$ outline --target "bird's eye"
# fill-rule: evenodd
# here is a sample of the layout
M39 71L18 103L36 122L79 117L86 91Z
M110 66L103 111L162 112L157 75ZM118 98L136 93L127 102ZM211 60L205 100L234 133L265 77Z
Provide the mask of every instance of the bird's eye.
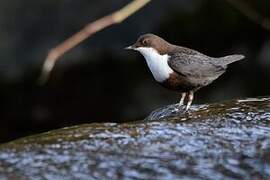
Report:
M142 39L142 44L145 45L147 45L147 40L145 38L143 41Z

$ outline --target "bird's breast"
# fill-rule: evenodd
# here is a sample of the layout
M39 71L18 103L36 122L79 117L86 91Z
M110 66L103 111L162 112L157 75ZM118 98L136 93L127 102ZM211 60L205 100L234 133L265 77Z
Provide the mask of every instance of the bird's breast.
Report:
M173 70L169 67L168 62L169 57L166 53L165 55L160 55L155 49L151 48L142 48L138 49L144 57L150 70L154 77L156 81L161 82L162 82L169 78L170 74L173 73Z

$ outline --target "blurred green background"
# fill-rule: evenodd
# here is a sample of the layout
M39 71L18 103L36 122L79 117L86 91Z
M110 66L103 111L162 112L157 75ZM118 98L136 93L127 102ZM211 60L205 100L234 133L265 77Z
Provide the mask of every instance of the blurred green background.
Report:
M248 18L224 0L155 0L122 23L108 28L98 33L65 55L57 64L48 83L42 87L36 83L44 60L49 49L55 46L89 23L122 7L130 1L126 0L111 1L105 0L51 0L41 1L1 0L0 5L0 88L1 103L0 116L1 121L0 132L0 143L19 137L75 124L95 122L120 122L141 119L148 115L151 111L164 105L175 103L179 100L180 94L165 89L155 82L142 56L137 53L122 49L135 42L139 35L150 32L160 36L172 43L192 48L208 55L216 57L236 53L242 53L247 57L245 60L232 64L226 74L209 86L202 89L196 93L194 103L211 103L234 98L263 96L269 94L270 83L270 32ZM266 17L270 17L270 1L266 0L252 1L243 0L259 13Z

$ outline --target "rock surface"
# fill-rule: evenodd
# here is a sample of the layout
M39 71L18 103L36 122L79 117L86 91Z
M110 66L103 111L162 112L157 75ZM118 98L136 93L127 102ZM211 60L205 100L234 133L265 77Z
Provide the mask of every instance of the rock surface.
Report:
M102 124L89 124L66 128L20 139L0 146L0 179L50 179L55 180L72 179L174 179L178 178L189 179L270 179L270 98L254 98L250 99L238 100L216 104L193 106L190 112L185 112L175 104L157 110L152 113L143 121L119 124L106 123Z

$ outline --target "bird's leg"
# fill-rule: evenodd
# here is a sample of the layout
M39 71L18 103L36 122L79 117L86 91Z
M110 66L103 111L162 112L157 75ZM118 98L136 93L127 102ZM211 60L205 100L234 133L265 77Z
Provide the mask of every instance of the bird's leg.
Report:
M192 103L194 96L194 92L193 91L189 91L188 100L187 107L186 105L186 109L187 111L190 107Z
M185 103L184 102L186 95L186 93L185 92L183 93L182 94L181 98L179 102L179 106L181 106Z

